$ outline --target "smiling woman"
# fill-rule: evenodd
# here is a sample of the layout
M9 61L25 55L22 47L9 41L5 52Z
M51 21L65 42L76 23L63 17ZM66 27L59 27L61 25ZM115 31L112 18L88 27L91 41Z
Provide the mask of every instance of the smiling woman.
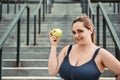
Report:
M55 38L57 37L51 35L51 33L50 32L50 37L51 49L48 63L48 67L50 75L55 75L58 73L59 73L61 77L65 80L99 80L99 78L103 72L105 68L107 68L117 75L117 76L116 80L119 80L120 76L120 62L109 52L103 48L101 48L98 46L97 46L94 44L95 38L94 26L88 16L80 16L73 21L72 26L72 31L73 37L76 42L75 44L68 45L64 47L61 51L57 57L56 51L57 53L57 47L59 40L59 38Z

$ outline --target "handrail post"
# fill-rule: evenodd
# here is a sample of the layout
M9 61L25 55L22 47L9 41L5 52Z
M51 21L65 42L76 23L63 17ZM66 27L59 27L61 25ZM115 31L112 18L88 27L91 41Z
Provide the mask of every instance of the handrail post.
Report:
M88 0L81 0L82 12L82 13L86 13L87 15L88 9L87 11L88 7Z
M96 18L97 22L97 44L99 47L99 5L97 5L97 18L96 16L97 20Z
M120 1L116 4L118 4L118 15L120 12Z
M90 10L89 9L89 14L90 20L92 16L90 15L92 14Z
M104 16L103 17L103 48L107 49L106 48L106 22Z
M47 5L48 1L46 0L45 1L45 6L46 4L45 10L46 8L46 14L47 12Z
M0 80L2 80L2 47L0 47Z
M0 5L0 22L2 19L2 0L1 0Z
M110 1L109 5L111 8L111 4L112 4Z
M19 9L20 11L21 4L21 0L19 0Z
M9 13L9 0L7 0L7 13Z
M113 11L115 14L116 10L116 5L114 1L113 6Z
M21 66L20 65L20 20L19 18L17 25L17 67Z
M115 43L115 56L120 62L120 51L116 45Z
M43 0L43 21L45 21L45 0Z
M38 34L42 33L41 32L41 8L39 9L38 20Z
M14 14L16 14L16 6L17 0L15 0L14 7Z
M86 9L85 7L86 13L88 13L88 0L84 0L87 2L85 2L86 6L85 5Z
M92 14L92 21L95 26L95 18L94 20L95 16L96 15Z
M29 45L29 25L30 21L29 23L30 14L30 10L28 6L27 7L27 34L26 45Z
M35 47L36 43L36 15L34 15L34 44L33 44Z

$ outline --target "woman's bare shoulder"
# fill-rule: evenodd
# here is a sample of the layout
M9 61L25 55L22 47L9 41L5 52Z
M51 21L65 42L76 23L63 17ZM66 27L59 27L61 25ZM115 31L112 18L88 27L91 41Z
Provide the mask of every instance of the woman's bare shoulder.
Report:
M102 48L101 48L99 52L101 56L102 59L105 60L110 59L111 57L111 60L114 56L113 53L112 53L106 49Z
M109 54L111 54L108 50L101 47L100 48L100 52L99 50L100 54L106 55Z
M65 56L67 52L70 45L65 45L67 46L64 46L60 53L64 53Z

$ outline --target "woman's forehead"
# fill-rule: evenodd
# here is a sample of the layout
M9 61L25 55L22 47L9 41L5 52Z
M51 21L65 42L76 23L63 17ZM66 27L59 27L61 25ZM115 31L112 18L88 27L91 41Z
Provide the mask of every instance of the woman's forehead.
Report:
M74 22L72 29L76 29L85 28L82 22L76 22L75 24Z

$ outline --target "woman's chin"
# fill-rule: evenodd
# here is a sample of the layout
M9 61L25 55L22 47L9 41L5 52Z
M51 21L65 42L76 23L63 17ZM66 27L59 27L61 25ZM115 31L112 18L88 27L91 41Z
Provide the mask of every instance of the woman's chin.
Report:
M84 42L82 41L77 42L78 45L84 45Z
M83 45L82 46L87 44L87 42L86 42L82 40L83 41L77 41L75 42L79 45Z

